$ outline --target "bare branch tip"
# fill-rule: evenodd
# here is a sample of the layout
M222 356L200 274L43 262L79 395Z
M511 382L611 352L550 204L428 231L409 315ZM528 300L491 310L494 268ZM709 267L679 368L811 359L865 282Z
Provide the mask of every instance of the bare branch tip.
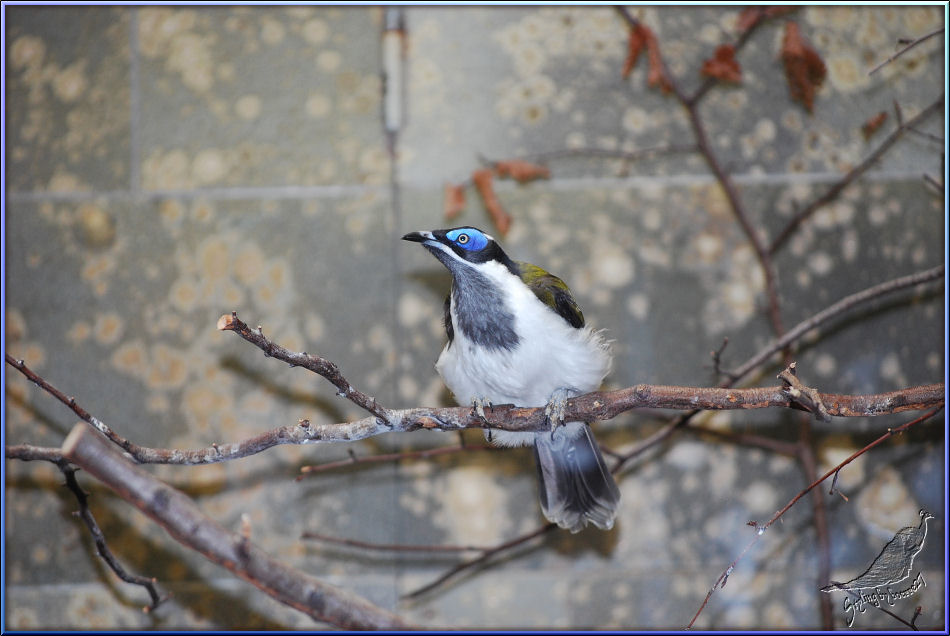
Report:
M236 312L233 312L229 315L225 314L220 317L217 322L216 327L219 331L226 330L233 330L236 323L237 317Z

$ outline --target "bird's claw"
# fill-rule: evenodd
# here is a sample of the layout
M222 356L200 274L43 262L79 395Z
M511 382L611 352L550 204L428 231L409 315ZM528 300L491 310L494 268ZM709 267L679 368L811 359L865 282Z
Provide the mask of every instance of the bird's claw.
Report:
M550 424L552 439L558 428L564 426L564 416L567 400L571 393L566 389L557 389L551 396L545 407L545 415Z
M487 419L484 410L486 406L491 410L493 406L491 400L483 397L473 397L470 401L472 405L472 409L475 414L487 423ZM490 444L492 441L492 429L486 426L486 436Z
M493 406L491 400L487 398L478 397L474 397L471 399L473 410L480 418L487 421L484 410L486 406L491 410Z

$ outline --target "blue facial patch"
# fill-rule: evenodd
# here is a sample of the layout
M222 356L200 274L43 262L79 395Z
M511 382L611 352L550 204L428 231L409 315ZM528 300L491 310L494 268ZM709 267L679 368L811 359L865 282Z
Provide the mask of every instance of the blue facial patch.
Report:
M446 233L446 237L456 245L468 251L478 251L485 248L488 243L488 239L485 234L478 230L473 228L458 228L450 231Z

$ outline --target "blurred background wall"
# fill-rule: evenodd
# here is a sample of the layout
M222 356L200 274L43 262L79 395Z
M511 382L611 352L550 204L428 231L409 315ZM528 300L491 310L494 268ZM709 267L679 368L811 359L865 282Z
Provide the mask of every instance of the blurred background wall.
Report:
M394 140L397 162L391 164L382 117L382 7L67 7L5 6L5 347L122 435L148 446L191 448L240 439L300 419L334 423L364 416L320 378L267 358L214 323L231 310L282 345L332 359L353 384L391 408L454 404L432 366L444 341L440 320L449 275L423 250L398 240L405 231L471 224L495 234L513 257L539 264L568 281L589 320L614 339L615 365L606 385L719 383L709 353L729 338L722 366L735 367L772 339L759 263L708 166L696 152L670 152L625 161L618 153L695 144L684 109L646 82L646 52L628 79L621 78L629 30L614 8L405 7L405 120ZM471 572L409 605L398 599L455 564L456 556L354 550L299 538L307 531L379 543L493 545L541 525L530 451L472 452L419 461L367 464L294 480L302 465L456 443L456 434L413 432L344 445L281 447L242 460L197 467L148 468L193 497L207 514L236 531L247 513L257 543L283 560L428 625L471 627L684 627L717 577L752 536L747 520L765 521L808 483L794 458L689 433L678 434L632 462L622 475L623 508L612 532L552 533L487 569ZM908 119L942 97L945 80L943 34L869 75L898 45L944 26L944 7L802 7L757 29L739 56L743 83L713 87L700 109L710 143L735 180L754 226L773 239L800 205L820 195L895 129L894 103ZM311 628L313 623L175 543L161 529L88 478L94 512L119 560L175 596L149 615L143 590L121 583L101 563L54 466L6 460L4 624L9 628ZM869 173L801 227L775 257L784 324L792 326L849 293L944 262L944 194L924 183L925 172L943 182L943 109L897 143ZM920 564L928 587L895 611L908 618L922 605L921 625L941 625L944 620L945 438L939 420L871 451L841 473L837 487L849 498L826 494L835 579L859 575L899 527L917 524L920 507L935 513ZM940 381L945 374L943 290L933 287L840 319L795 350L802 380L829 393L874 393ZM806 498L747 555L698 621L700 627L821 628L813 509ZM740 8L630 8L655 33L670 71L686 92L703 82L699 69L718 44L734 39ZM443 218L443 190L489 162L546 153L552 178L522 185L497 180L496 193L513 220L503 239L470 186L464 211L452 221ZM58 446L76 418L9 367L5 368L5 442ZM786 21L794 21L828 67L811 113L791 99L779 55ZM813 424L818 469L825 471L909 415ZM797 442L801 414L766 411L707 413L696 421L704 426ZM594 425L603 444L622 453L668 422L670 413L632 413ZM858 617L857 627L900 627L873 610ZM861 125L882 111L890 113L881 130L867 139ZM777 362L753 381L776 385ZM843 625L842 597L834 596L834 621Z

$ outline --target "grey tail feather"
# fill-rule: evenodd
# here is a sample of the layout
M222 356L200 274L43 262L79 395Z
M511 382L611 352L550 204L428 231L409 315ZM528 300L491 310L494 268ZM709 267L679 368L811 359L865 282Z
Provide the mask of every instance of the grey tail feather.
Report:
M547 433L536 435L534 450L539 480L541 508L546 518L573 533L580 532L589 522L602 529L607 530L612 529L620 499L620 493L615 481L606 466L598 445L595 441L588 425L584 424L582 433L572 439Z

